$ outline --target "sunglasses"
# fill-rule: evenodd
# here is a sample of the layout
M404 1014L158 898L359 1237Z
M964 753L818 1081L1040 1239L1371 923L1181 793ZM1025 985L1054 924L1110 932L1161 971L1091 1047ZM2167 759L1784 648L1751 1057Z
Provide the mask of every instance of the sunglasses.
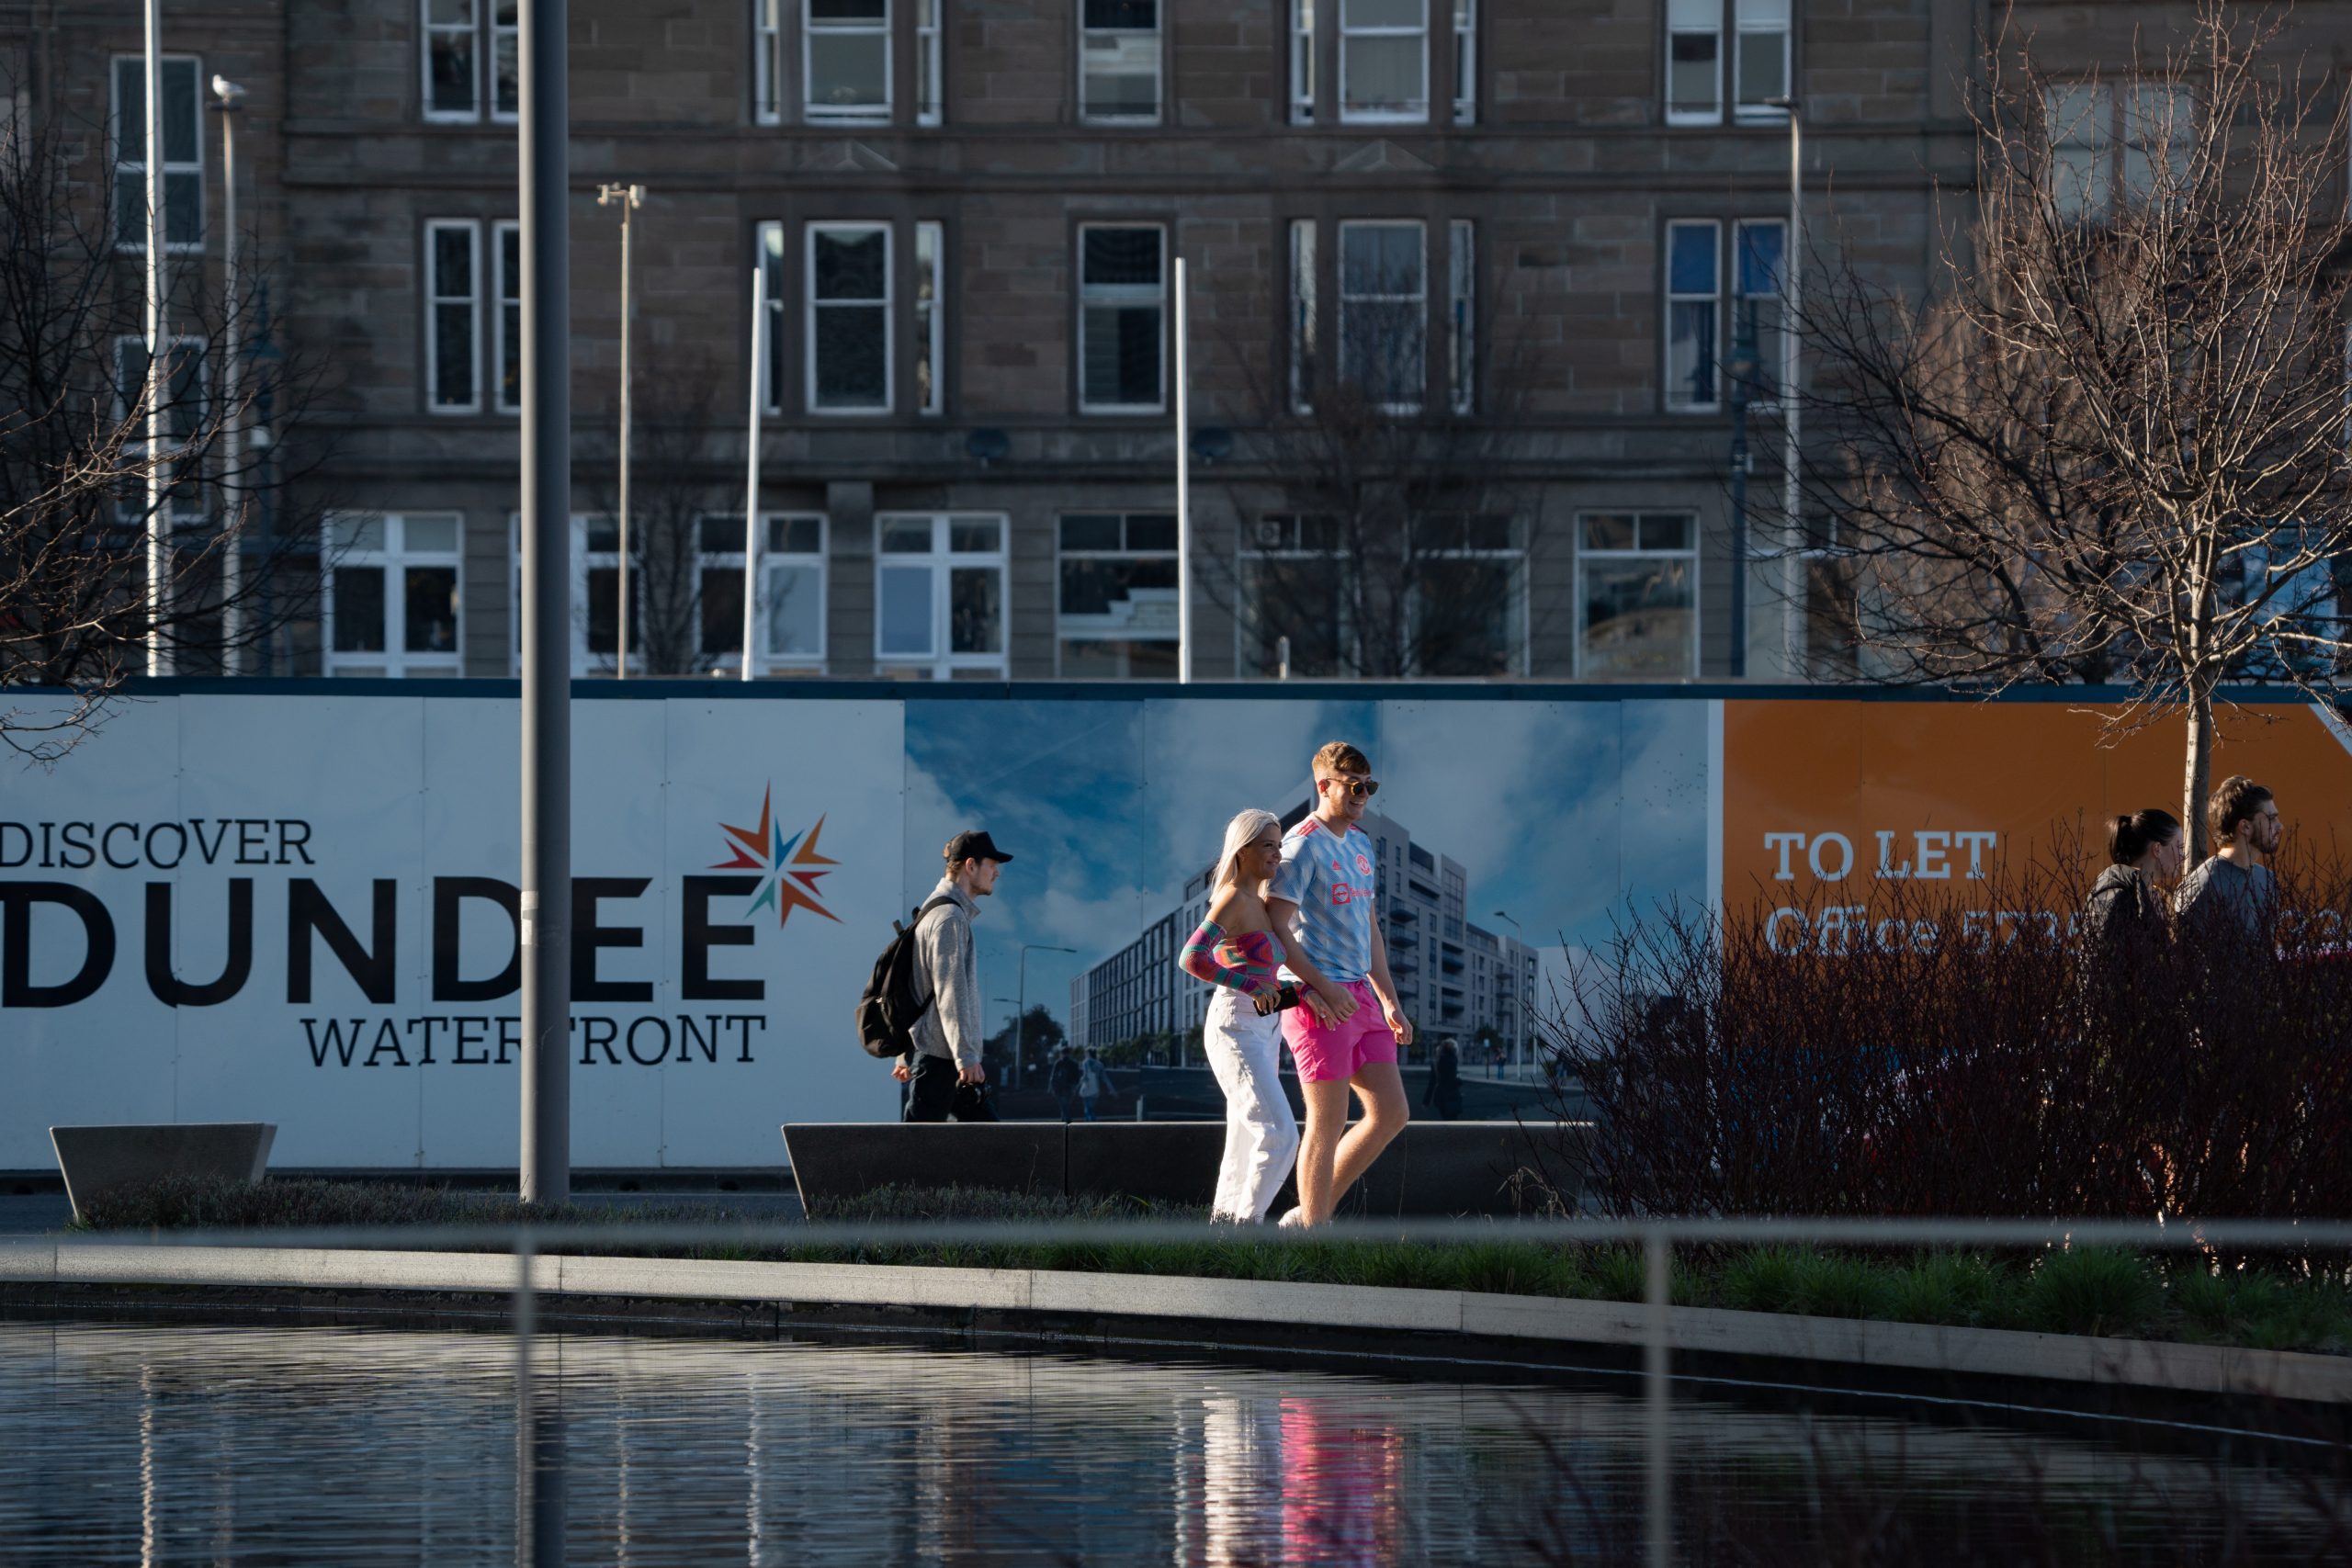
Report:
M1344 778L1332 776L1318 782L1318 789L1321 784L1344 784L1349 795L1354 798L1363 798L1375 795L1380 788L1379 781L1370 778Z

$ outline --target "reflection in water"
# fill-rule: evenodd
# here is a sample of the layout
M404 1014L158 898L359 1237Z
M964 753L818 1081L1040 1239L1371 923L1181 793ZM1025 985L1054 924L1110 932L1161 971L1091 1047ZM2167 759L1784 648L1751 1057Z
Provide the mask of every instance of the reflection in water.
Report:
M451 1568L526 1563L672 1565L1150 1562L1195 1568L1410 1562L1639 1562L1642 1414L1632 1391L1399 1382L1304 1371L864 1346L539 1337L523 1400L513 1343L501 1336L0 1325L0 1555L12 1568L189 1562ZM2142 1543L2115 1561L2219 1562L2225 1534L2261 1550L2226 1561L2336 1562L2346 1496L2337 1479L2169 1459L2008 1431L1778 1413L1695 1400L1677 1404L1676 1462L1688 1542L1731 1542L1740 1562L1815 1562L1841 1531L1900 1520L1928 1548L1892 1556L1838 1551L1840 1561L2086 1561L2085 1551L1985 1552L1984 1533L2030 1543L2048 1519Z

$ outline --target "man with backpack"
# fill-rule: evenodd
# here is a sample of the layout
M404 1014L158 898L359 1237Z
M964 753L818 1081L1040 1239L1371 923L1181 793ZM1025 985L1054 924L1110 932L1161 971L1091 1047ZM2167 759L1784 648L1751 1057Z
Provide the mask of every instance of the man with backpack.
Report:
M944 848L945 872L922 906L906 944L911 958L901 982L915 1013L910 1024L893 1023L889 1038L905 1041L892 1076L908 1086L901 1118L909 1122L994 1122L999 1119L987 1096L983 1059L982 1010L971 925L979 899L992 895L1001 865L1011 860L983 830L958 833ZM860 1024L873 1050L865 1004L861 1003ZM894 956L896 944L877 967L877 981Z

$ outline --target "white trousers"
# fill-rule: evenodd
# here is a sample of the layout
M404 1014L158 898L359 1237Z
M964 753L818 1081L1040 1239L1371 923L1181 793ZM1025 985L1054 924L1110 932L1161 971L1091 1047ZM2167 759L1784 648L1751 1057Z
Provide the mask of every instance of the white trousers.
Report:
M1282 1089L1279 1073L1282 1041L1279 1015L1259 1016L1247 997L1221 986L1209 1002L1204 1028L1204 1049L1216 1081L1227 1100L1227 1135L1211 1218L1249 1224L1262 1221L1280 1187L1291 1171L1299 1145L1299 1128Z

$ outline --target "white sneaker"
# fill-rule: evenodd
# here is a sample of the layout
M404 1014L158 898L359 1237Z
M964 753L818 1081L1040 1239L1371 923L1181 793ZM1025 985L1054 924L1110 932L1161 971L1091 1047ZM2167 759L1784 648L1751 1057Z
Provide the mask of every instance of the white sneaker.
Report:
M1303 1228L1305 1224L1301 1209L1295 1206L1284 1213L1276 1223L1278 1228Z

